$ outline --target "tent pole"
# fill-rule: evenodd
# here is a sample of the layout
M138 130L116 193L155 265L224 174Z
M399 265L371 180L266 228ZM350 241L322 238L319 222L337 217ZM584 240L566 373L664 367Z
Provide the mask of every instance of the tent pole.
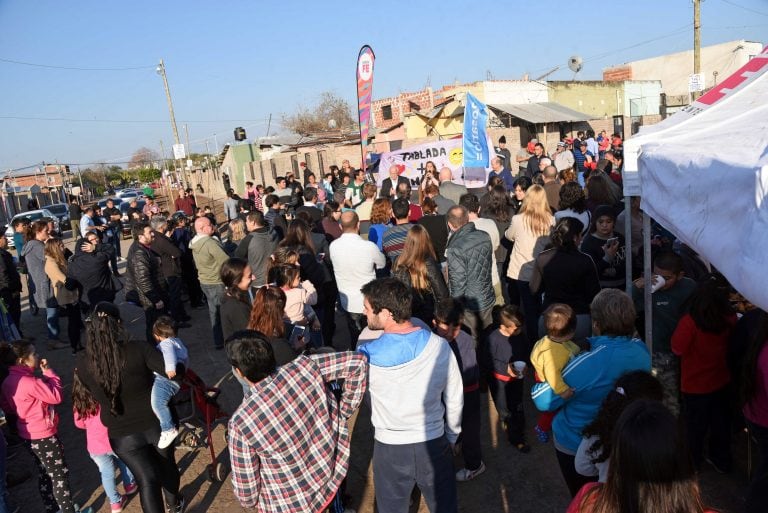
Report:
M632 254L631 225L631 196L625 196L624 199L625 207L624 211L625 215L624 231L625 243L625 289L628 293L631 292L632 280L632 271L633 261Z
M651 226L649 214L643 212L643 243L644 259L643 263L644 271L644 290L643 288L644 298L645 326L645 341L651 355L653 350L652 333L652 329L653 315L652 311L653 303L651 291L652 286L651 245Z

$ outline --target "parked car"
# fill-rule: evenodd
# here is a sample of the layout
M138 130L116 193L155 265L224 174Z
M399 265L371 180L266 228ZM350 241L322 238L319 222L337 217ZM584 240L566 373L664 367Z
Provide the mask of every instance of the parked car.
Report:
M132 188L127 188L116 191L115 197L120 198L124 200L142 195L143 193L141 190Z
M55 203L57 204L48 205L43 207L53 213L58 219L61 224L66 228L69 224L69 205L65 203Z
M62 234L59 221L55 214L46 208L34 210L18 214L12 218L11 222L6 227L5 234L10 247L15 247L13 236L14 235L13 224L16 219L22 218L26 218L31 222L44 218L49 218L53 220L54 226L54 231L52 235L59 237L61 237Z

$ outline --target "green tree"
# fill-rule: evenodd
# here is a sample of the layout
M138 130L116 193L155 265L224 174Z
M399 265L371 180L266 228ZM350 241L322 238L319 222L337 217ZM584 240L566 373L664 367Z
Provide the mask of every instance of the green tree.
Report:
M151 182L159 179L162 175L161 171L157 169L151 168L142 168L137 171L138 179L141 183Z

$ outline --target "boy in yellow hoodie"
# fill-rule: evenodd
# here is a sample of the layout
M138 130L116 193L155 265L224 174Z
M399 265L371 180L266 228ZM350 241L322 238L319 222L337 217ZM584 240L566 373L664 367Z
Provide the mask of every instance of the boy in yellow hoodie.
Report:
M567 400L575 393L562 378L562 370L571 359L580 352L580 347L570 340L576 332L576 316L572 308L566 304L554 303L547 308L543 315L544 326L547 334L536 343L531 353L531 363L536 371L535 376L536 382L547 382L555 393ZM543 443L548 442L553 419L556 412L540 412L535 430L538 440Z

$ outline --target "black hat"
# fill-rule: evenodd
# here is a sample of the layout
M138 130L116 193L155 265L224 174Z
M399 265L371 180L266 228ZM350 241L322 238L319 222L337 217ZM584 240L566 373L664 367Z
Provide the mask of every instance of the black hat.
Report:
M500 145L501 144L506 144L506 139L505 135L501 135L498 141Z
M603 216L607 216L611 218L615 221L616 217L615 209L609 205L601 205L596 208L593 218L598 219Z

